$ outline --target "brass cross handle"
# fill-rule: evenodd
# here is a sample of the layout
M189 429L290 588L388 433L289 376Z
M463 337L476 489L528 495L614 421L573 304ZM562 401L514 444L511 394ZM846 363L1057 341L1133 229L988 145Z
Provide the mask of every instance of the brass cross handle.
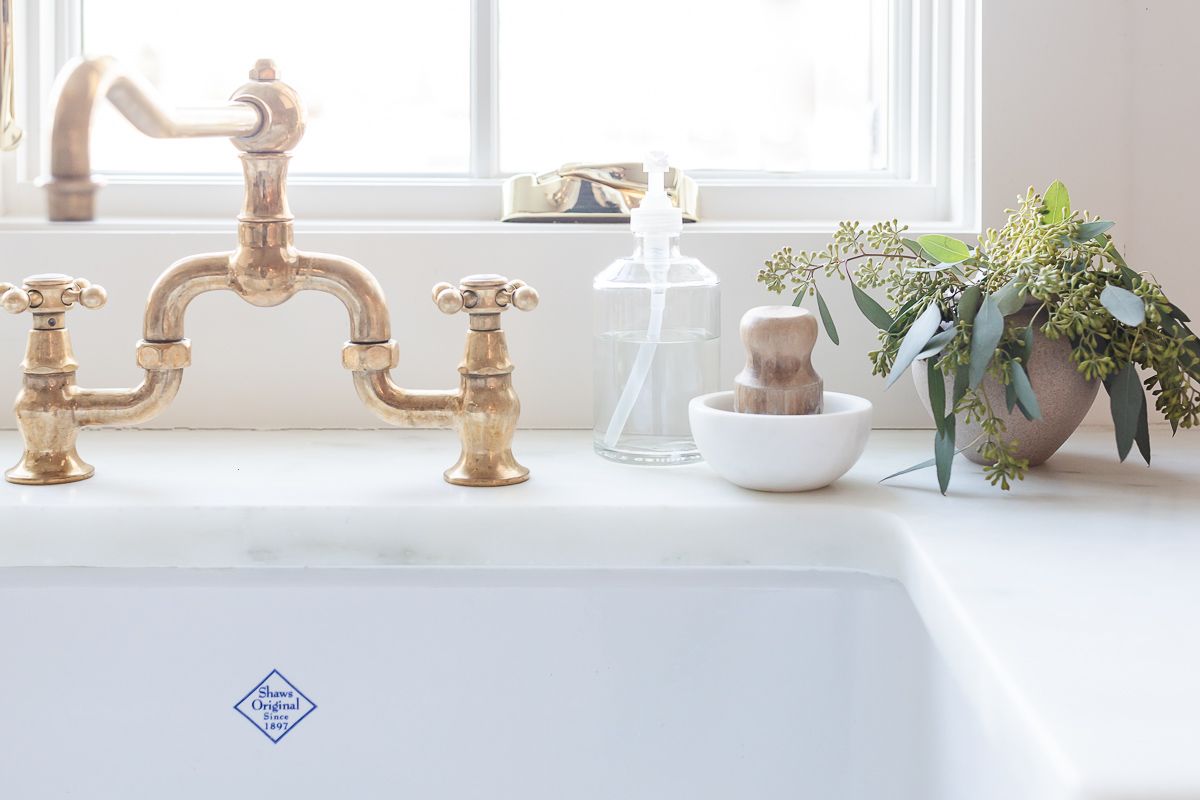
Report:
M487 274L469 276L463 279L458 288L447 282L436 283L432 291L433 300L443 313L454 314L464 309L473 314L498 313L511 306L523 311L530 311L537 307L540 298L537 290L520 280L510 280L498 275Z
M48 274L28 277L22 288L8 283L0 283L0 307L12 314L19 314L31 309L40 313L53 313L67 310L77 304L90 309L98 309L104 306L107 300L107 291L101 286L92 284L86 279L72 279L66 275Z

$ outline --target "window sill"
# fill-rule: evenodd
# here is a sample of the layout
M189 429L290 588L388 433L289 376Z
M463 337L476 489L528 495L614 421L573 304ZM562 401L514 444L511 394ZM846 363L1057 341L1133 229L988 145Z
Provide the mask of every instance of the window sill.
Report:
M583 234L629 237L629 225L622 223L507 223L496 220L404 220L298 219L294 225L298 234L445 234L519 237L569 236ZM88 222L52 223L43 218L30 216L0 217L0 233L52 233L65 236L84 236L94 234L196 234L233 232L235 218L139 218L117 217ZM684 237L729 236L763 234L810 234L831 235L837 224L831 220L799 221L725 221L704 220L684 226ZM944 221L903 221L915 231L945 233L973 238L979 232L957 223Z

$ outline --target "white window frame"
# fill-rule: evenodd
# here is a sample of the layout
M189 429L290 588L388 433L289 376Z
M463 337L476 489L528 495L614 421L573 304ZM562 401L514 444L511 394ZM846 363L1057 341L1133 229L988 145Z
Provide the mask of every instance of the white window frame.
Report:
M701 222L740 228L825 228L833 220L850 217L870 219L897 217L921 223L925 229L977 230L979 217L979 122L980 0L892 0L889 169L875 172L802 174L692 172L699 184ZM502 176L498 176L497 0L472 0L471 131L470 175L462 177L402 177L390 176L294 177L289 184L292 204L306 219L385 226L438 221L488 223L499 219ZM0 156L0 217L35 219L44 215L45 201L37 181L46 171L50 93L57 71L81 50L81 0L18 0L18 114L27 136L19 150ZM237 176L110 175L98 199L101 220L143 220L150 226L230 217L240 203L241 181Z

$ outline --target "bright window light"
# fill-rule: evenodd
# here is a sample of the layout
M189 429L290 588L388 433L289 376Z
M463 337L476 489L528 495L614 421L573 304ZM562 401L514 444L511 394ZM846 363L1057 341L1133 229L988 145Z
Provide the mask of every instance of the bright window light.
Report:
M185 4L155 0L82 0L83 52L93 55L112 55L150 80L168 102L178 106L207 105L225 98L244 80L257 58L270 57L278 63L282 79L298 88L310 114L303 144L295 151L292 174L371 175L467 173L470 149L470 5L468 0L407 1L343 0L333 3L304 0L214 0ZM100 104L94 129L93 164L98 173L239 173L236 152L226 140L154 141L139 134L107 104Z
M648 146L669 148L674 161L695 170L791 172L867 171L887 168L888 6L885 0L610 0L601 3L565 3L560 0L499 0L499 62L500 166L503 172L546 170L565 162L638 158Z
M472 5L491 0L342 0L334 4L304 0L212 0L186 6L161 0L81 0L84 53L112 55L148 78L169 102L182 106L210 104L227 96L259 57L275 58L284 79L298 88L310 111L309 130L295 154L293 174L340 176L472 175L472 152L499 154L474 163L475 177L546 171L566 162L638 159L648 148L668 148L674 161L693 173L834 175L888 170L890 140L893 0L630 0L496 0L495 55L490 30L471 30L490 14L472 14ZM95 126L93 160L97 172L122 174L237 173L235 153L225 140L151 141L133 132L111 107L101 103ZM497 122L472 126L473 108L478 118Z

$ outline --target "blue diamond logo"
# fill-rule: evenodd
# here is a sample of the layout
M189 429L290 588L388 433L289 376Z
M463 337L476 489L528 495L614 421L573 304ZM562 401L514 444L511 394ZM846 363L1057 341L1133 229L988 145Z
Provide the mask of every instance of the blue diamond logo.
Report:
M289 733L316 708L315 704L276 670L272 670L268 675L235 705L234 709L248 720L273 742L277 743Z

